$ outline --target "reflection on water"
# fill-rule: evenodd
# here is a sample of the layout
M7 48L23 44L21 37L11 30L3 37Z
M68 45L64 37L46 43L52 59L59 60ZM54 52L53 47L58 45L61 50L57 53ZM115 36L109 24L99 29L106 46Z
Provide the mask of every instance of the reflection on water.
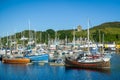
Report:
M112 54L111 64L111 68L109 69L104 69L106 70L101 69L97 70L96 69L94 70L88 69L72 68L67 68L63 66L49 66L49 64L41 65L37 63L25 65L17 64L4 64L0 62L0 80L120 80L120 55L116 54Z
M83 70L90 72L97 72L101 73L110 74L111 69L110 68L102 69L87 69L75 68L67 68L69 67L65 68L66 71L70 70L74 70L85 71Z
M107 80L108 76L110 75L110 69L105 69L103 70L103 69L98 69L98 70L96 69L91 70L91 69L80 69L80 68L65 68L65 69L67 73L72 73L75 74L75 79L78 80L80 79L80 80ZM107 77L105 79L103 79L103 77L102 76L104 76L104 75ZM77 79L76 78L77 78ZM71 79L72 80L72 79ZM110 79L109 79L110 80Z

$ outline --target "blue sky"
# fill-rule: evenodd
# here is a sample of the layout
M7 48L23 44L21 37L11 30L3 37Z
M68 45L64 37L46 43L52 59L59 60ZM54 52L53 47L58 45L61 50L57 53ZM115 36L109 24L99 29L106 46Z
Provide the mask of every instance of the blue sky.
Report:
M108 22L120 21L120 0L0 0L0 36L4 36L8 31L8 34L12 34L16 32L19 32L24 30L29 29L28 24L29 19L30 21L30 29L33 29L39 31L44 31L48 29L60 30L67 29L74 29L72 28L79 26L77 25L81 25L83 29L86 29L87 27L87 22L88 18L90 19L92 26L99 25L103 23Z

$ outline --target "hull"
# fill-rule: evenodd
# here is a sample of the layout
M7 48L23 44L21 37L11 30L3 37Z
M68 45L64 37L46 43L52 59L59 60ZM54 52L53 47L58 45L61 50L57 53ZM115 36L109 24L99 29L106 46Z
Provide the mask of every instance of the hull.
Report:
M65 66L68 67L75 67L87 69L99 69L106 68L110 68L110 61L106 61L92 62L79 62L71 60L70 60L66 58L65 62Z
M41 55L34 55L26 56L24 57L28 58L33 62L48 62L49 58L48 54L43 54Z
M30 59L24 58L15 58L11 59L7 58L3 58L2 61L3 63L16 64L26 64L30 62Z

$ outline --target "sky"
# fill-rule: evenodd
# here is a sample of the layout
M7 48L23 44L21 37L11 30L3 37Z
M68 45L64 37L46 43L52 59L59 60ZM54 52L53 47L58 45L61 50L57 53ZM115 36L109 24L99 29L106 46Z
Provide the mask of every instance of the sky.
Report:
M111 22L120 21L120 0L0 0L0 36L3 36L7 34L5 33L12 34L13 34L17 32L21 32L21 31L30 29L31 30L40 31L44 31L48 29L59 30L63 30L77 28L78 25L82 25L82 29L87 29L88 18L90 20L91 24L90 28L91 27L96 26L106 22ZM30 28L29 25L29 21L30 23Z

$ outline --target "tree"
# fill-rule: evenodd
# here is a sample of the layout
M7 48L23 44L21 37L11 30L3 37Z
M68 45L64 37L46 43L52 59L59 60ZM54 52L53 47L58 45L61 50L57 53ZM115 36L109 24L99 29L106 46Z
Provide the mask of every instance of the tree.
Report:
M55 37L55 31L53 29L49 29L45 31L47 32L45 33L49 34L50 39L54 39Z

